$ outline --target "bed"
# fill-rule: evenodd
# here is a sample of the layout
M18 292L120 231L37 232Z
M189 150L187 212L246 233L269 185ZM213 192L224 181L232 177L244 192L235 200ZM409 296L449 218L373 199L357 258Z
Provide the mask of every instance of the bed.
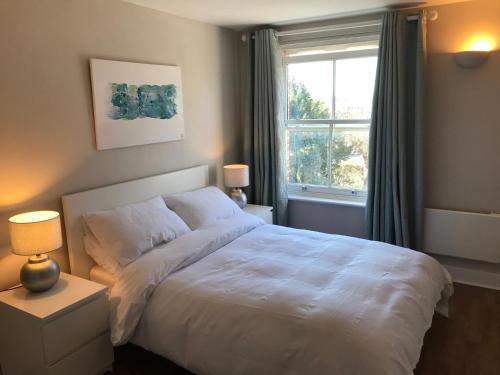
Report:
M434 311L447 314L447 300L452 292L451 278L439 263L427 255L384 243L264 224L258 217L243 214L208 225L154 248L124 268L119 277L108 277L83 250L80 218L85 212L109 208L162 195L197 189L208 185L208 166L201 166L180 171L119 184L63 197L63 203L69 254L72 273L109 285L111 337L115 345L133 342L198 374L411 374L418 361L425 333L430 326Z

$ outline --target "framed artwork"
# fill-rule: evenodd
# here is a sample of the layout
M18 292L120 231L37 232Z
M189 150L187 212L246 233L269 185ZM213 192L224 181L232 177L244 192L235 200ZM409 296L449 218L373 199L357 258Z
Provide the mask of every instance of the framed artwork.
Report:
M181 75L180 67L92 59L90 60L97 150L101 150L179 140L184 139L184 126Z

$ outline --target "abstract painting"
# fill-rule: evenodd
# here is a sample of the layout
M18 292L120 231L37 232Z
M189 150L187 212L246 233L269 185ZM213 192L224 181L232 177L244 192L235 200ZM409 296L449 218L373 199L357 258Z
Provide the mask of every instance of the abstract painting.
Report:
M95 124L97 148L101 150L170 141L184 139L184 133L181 76L180 68L175 66L144 64L92 59L90 63L91 69Z

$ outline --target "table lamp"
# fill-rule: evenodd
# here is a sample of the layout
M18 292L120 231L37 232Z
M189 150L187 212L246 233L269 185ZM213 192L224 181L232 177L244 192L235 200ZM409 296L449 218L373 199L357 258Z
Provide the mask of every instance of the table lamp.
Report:
M242 164L233 164L224 166L224 183L226 187L232 188L230 195L231 199L237 203L240 208L244 208L247 203L247 198L245 193L241 189L241 188L249 185L249 166Z
M20 272L20 278L21 282L25 288L33 292L41 292L50 289L58 280L60 272L59 265L53 260L48 257L45 253L58 249L62 246L61 226L59 213L54 211L35 211L20 214L14 216L9 219L9 228L12 252L17 255L30 256L27 263L24 264Z

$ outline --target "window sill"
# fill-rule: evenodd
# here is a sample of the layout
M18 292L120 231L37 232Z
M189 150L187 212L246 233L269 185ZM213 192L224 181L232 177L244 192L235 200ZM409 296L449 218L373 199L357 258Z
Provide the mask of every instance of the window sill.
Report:
M296 201L309 202L337 205L354 207L365 208L367 204L364 202L356 201L344 199L332 198L325 198L306 196L294 194L288 194L288 200Z

